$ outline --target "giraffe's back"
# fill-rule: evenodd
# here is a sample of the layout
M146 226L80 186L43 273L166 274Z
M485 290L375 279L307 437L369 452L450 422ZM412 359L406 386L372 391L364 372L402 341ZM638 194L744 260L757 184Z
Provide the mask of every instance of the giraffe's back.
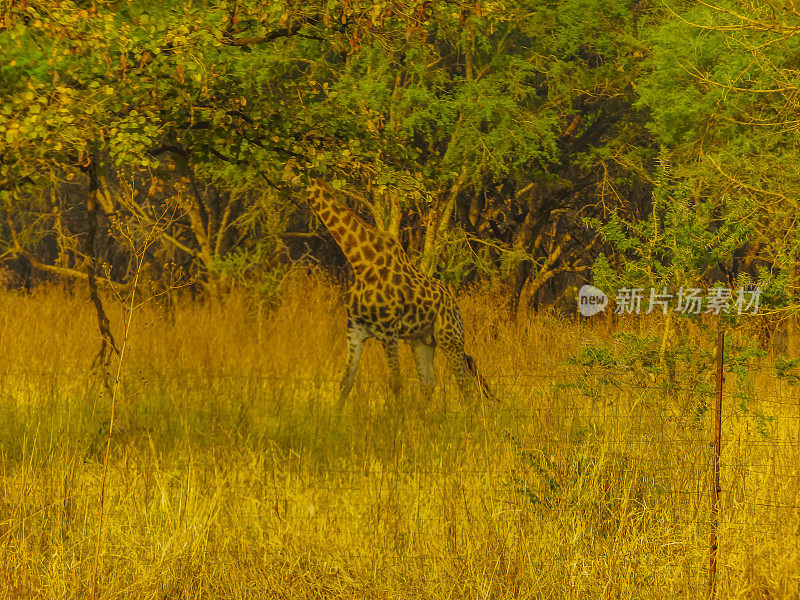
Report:
M442 290L431 291L431 284L425 285L421 282L410 282L404 286L388 285L382 281L369 286L360 281L357 281L350 291L349 315L367 326L373 334L380 339L386 336L404 338L424 336L432 332L442 301Z
M397 241L387 234L379 240L380 247L376 257L363 267L355 269L356 279L350 291L349 313L351 317L356 318L371 331L374 336L380 339L388 337L411 338L416 337L431 338L438 315L444 310L451 311L455 305L450 295L442 283L418 270L413 264Z

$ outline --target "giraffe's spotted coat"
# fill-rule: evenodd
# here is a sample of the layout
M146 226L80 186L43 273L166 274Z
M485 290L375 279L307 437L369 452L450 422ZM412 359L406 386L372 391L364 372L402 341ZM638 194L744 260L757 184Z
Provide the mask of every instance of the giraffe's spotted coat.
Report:
M460 313L452 295L442 283L418 270L413 264L401 246L392 236L369 225L346 207L336 205L332 190L319 179L308 188L308 202L330 232L346 256L354 271L355 281L348 293L348 358L340 388L341 400L346 399L352 386L364 342L372 336L383 342L391 373L390 385L395 394L399 393L401 385L397 344L400 338L411 344L422 386L428 394L436 382L433 365L434 348L438 345L446 355L462 390L469 395L472 381L476 382L482 395L495 399L485 381L476 368L473 359L464 353L463 328Z

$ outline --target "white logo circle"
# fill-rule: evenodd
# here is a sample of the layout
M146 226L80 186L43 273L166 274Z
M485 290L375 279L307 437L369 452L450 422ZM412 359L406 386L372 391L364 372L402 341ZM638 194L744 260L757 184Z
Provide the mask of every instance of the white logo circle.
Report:
M591 285L583 285L580 289L578 295L578 308L581 315L589 317L605 310L609 300L607 295L601 290Z

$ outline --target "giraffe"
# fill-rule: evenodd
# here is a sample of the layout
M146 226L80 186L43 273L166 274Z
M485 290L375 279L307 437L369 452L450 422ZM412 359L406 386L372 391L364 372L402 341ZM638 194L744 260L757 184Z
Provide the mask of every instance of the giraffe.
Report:
M333 190L318 178L307 188L307 200L345 255L354 272L355 280L348 292L347 321L347 357L343 376L340 383L340 404L346 400L352 387L365 340L373 337L382 342L389 366L389 385L395 397L399 396L402 389L397 341L402 339L411 345L421 386L426 396L430 396L436 381L433 362L435 349L438 345L446 355L463 395L470 397L475 383L482 396L493 401L497 400L480 374L472 357L465 354L461 314L453 297L446 285L417 269L394 237L366 223L346 206L336 204Z

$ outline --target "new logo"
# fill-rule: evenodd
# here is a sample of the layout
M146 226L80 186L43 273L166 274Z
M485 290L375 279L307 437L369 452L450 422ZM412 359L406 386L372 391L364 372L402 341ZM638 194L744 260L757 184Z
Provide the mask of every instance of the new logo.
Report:
M583 285L580 289L578 295L578 308L581 315L589 317L605 310L609 300L607 295L601 290L591 285Z

